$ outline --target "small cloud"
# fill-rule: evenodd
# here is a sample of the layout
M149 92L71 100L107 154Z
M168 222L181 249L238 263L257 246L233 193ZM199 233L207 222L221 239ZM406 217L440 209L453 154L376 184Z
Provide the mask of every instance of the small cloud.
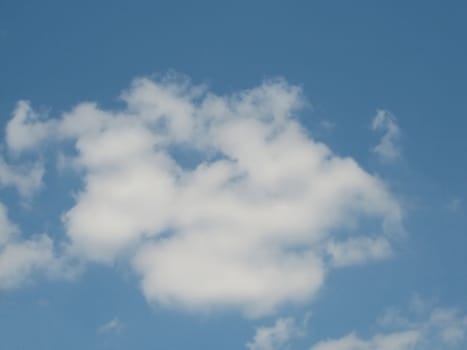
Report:
M325 129L328 130L334 129L336 127L336 123L328 120L323 120L320 122L320 126Z
M359 264L371 260L380 260L389 257L391 254L391 248L390 244L386 239L382 238L357 237L349 239L346 241L337 242L331 241L327 246L327 253L330 255L333 265L339 267Z
M283 349L293 337L300 333L300 331L293 318L278 318L274 325L268 327L266 326L257 328L256 333L252 341L246 344L246 347L250 350L274 350Z
M458 212L462 207L462 201L461 199L457 197L454 197L450 199L448 205L448 209L454 212Z
M414 293L411 297L409 302L408 309L415 314L419 315L425 312L431 308L432 308L434 304L434 300L430 300L420 296L418 293Z
M36 305L39 307L45 307L49 306L50 302L48 299L44 298L41 298L36 301Z
M378 110L376 115L373 119L371 127L373 131L383 131L384 134L380 141L373 149L373 150L382 161L393 161L400 157L400 147L399 143L400 135L400 130L396 119L394 115L388 111L384 110Z
M111 320L105 323L98 327L97 333L101 335L106 334L114 333L119 333L123 330L124 326L124 324L116 317Z

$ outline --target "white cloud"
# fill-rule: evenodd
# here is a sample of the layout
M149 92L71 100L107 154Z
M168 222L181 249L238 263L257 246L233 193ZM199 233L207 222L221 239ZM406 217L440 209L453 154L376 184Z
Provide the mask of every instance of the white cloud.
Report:
M461 314L459 310L451 308L428 308L426 303L418 304L411 308L415 310L415 315L405 315L402 311L395 309L389 309L380 322L388 329L382 330L377 334L367 338L362 338L353 333L351 333L341 338L324 340L311 347L311 350L432 350L436 350L440 349L451 350L457 350L464 349L467 344L467 316Z
M43 165L39 162L18 166L8 165L0 155L0 186L13 186L22 196L27 198L29 197L42 186L42 180L44 173Z
M462 199L458 197L453 197L449 200L448 205L448 209L454 212L458 212L462 209L463 203Z
M355 237L357 238L351 238L345 241L339 242L330 241L327 246L327 252L331 257L333 265L340 266L344 266L362 263L371 260L377 260L387 258L391 253L391 246L387 239L383 238Z
M310 350L409 350L414 349L414 346L417 342L420 334L416 331L407 331L405 332L396 332L388 334L379 334L369 339L365 340L360 338L353 333L339 339L323 341L313 346Z
M336 127L336 123L328 120L321 120L320 125L323 128L327 130L331 130L335 128Z
M310 350L437 350L441 349L448 350L458 350L465 349L467 345L467 315L461 313L459 309L454 308L438 307L416 295L406 309L389 308L371 329L376 329L373 335L362 337L353 332L339 338L321 340L312 345ZM250 350L271 350L290 349L297 338L303 336L307 327L307 318L303 326L299 326L293 318L280 318L271 326L265 326L257 328L253 339L245 345Z
M278 350L286 348L289 341L302 332L297 326L293 318L280 318L276 320L275 324L269 327L260 327L256 329L256 333L252 341L246 344L246 347L250 350Z
M54 121L43 121L39 120L38 116L32 109L28 101L19 101L14 112L13 112L12 117L6 127L6 142L9 149L15 152L20 152L33 149L37 146L37 144L45 140L52 131L54 125Z
M0 289L7 289L16 287L29 279L35 272L53 269L54 261L52 241L45 234L33 239L24 241L12 242L0 249Z
M12 237L18 233L18 228L14 224L10 222L7 211L6 207L1 203L0 204L0 247L1 247L7 243L11 238Z
M388 111L384 110L378 110L377 113L372 122L372 129L385 132L378 145L373 148L373 151L378 155L381 160L386 161L393 161L400 157L400 147L399 143L400 135L400 130L396 119L394 115Z
M115 333L119 333L123 330L124 326L124 325L119 319L115 317L109 321L99 326L97 330L97 333L102 335L104 334Z
M438 332L440 339L441 337L442 342L450 346L456 346L461 343L467 345L465 342L467 331L467 316L462 316L458 310L453 308L436 308L431 314L428 323L424 326L429 329L433 329Z
M35 274L39 273L55 278L68 278L72 276L73 271L67 267L63 259L57 258L55 254L52 240L46 234L36 235L28 239L23 239L17 226L10 222L4 205L0 202L0 290L15 288L33 279Z
M384 257L389 250L390 230L399 228L402 214L398 203L379 179L364 171L354 160L337 156L323 144L312 139L292 115L304 104L300 89L280 80L266 82L257 87L222 97L181 79L158 82L139 78L122 96L127 108L112 111L102 110L93 103L82 103L53 121L40 121L23 115L33 115L28 106L20 105L7 129L9 147L19 152L30 149L46 140L73 140L77 154L70 162L83 174L83 187L76 197L76 204L63 215L72 254L86 260L111 263L116 259L129 258L141 279L142 289L148 300L172 306L196 310L233 307L253 316L270 313L283 303L308 301L322 285L328 266L325 257L331 254L335 267ZM367 240L361 231L357 240L342 241L338 233L344 230L351 236L363 228L358 225L360 218L372 218L381 223L380 233ZM34 135L27 143L23 138L26 128ZM69 160L71 155L60 153Z
M50 121L43 121L39 120L37 115L32 109L28 101L19 101L12 116L6 127L5 140L9 150L13 152L15 156L25 151L34 149L51 134L54 122ZM0 154L0 187L13 186L24 198L30 198L34 192L38 190L42 185L44 170L42 162L38 161L34 163L24 161L16 159L15 164L9 164Z

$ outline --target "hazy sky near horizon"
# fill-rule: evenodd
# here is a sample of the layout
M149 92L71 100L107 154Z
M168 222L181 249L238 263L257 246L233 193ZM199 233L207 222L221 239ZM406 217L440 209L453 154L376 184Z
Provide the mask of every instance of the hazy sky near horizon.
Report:
M357 350L464 350L467 344L467 103L466 4L462 1L196 1L82 1L78 2L2 0L0 4L0 110L2 136L0 150L0 347L7 349L138 349Z

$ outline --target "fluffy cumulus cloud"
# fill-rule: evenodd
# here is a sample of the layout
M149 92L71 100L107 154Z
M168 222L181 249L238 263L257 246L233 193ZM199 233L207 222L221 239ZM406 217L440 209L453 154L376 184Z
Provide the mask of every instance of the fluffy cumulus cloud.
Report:
M309 300L321 286L328 269L389 256L391 235L401 227L401 208L381 180L365 171L352 159L338 156L303 129L296 116L304 102L301 90L281 80L268 81L254 88L222 97L180 77L155 81L144 78L138 79L122 94L123 108L106 110L93 103L81 103L57 118L46 120L38 118L26 102L20 103L7 127L7 145L11 151L20 154L50 143L74 145L74 151L65 155L82 179L82 189L75 195L76 203L63 214L68 243L67 253L84 260L110 264L117 259L127 259L140 277L143 294L151 301L192 310L233 307L253 316L272 312L281 304ZM377 222L370 230L360 222Z
M380 131L384 132L384 133L380 141L373 149L380 159L384 161L393 161L400 157L400 147L399 143L400 135L400 130L395 117L391 112L384 110L378 110L376 115L372 121L371 128L376 131Z

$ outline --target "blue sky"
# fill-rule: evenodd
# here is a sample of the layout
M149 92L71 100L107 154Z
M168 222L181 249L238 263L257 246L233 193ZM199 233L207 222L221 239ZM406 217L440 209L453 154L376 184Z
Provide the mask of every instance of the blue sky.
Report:
M467 213L466 116L467 46L465 42L467 6L463 1L235 1L36 2L1 0L0 5L0 113L2 124L0 159L0 349L162 349L349 350L464 349L467 343Z

